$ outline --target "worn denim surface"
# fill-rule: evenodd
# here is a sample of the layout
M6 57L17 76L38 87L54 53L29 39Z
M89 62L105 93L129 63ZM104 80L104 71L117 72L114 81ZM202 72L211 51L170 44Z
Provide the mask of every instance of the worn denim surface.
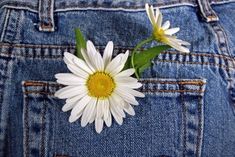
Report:
M136 0L87 0L0 0L0 126L0 156L24 157L49 156L89 157L112 156L170 156L174 157L189 156L196 156L231 157L235 156L235 60L235 2L231 0L148 0L144 1ZM111 128L104 128L101 134L96 134L93 123L84 128L81 127L79 121L71 124L68 121L69 114L61 111L64 101L53 96L54 92L63 86L56 84L54 74L68 71L62 59L64 51L75 52L74 28L79 27L87 38L93 41L101 51L109 40L114 41L116 54L131 49L140 41L149 36L152 30L144 9L145 2L161 7L165 20L170 20L173 26L179 26L181 30L178 37L191 43L190 54L183 54L173 50L162 53L153 62L153 67L146 70L141 80L143 87L139 90L146 94L145 99L139 99L140 105L135 107L136 115L127 117L121 127L115 121Z

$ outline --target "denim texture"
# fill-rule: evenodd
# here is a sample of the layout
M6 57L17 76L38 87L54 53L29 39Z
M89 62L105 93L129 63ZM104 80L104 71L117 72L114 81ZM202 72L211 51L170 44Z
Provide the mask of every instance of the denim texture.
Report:
M210 156L217 157L235 157L235 147L235 51L235 0L148 0L144 1L136 0L87 0L1 0L0 5L0 151L0 156L19 157L57 157L73 157L128 156L159 157L163 156L178 157ZM93 123L82 129L79 121L72 123L68 122L69 113L62 112L61 108L65 102L53 96L55 91L63 87L55 82L54 74L68 72L65 64L62 59L65 51L75 53L75 43L74 28L79 27L87 39L92 40L102 53L107 41L112 40L115 46L114 53L118 54L132 49L138 42L148 37L152 31L151 25L145 12L144 6L146 2L160 7L165 21L170 20L173 26L178 26L182 29L178 34L179 38L191 43L189 54L180 53L172 49L161 54L153 60L153 66L145 71L141 80L143 86L140 90L147 96L142 99L138 99L140 105L134 107L136 116L128 116L121 127L114 121L110 128L105 127L101 134L96 134Z

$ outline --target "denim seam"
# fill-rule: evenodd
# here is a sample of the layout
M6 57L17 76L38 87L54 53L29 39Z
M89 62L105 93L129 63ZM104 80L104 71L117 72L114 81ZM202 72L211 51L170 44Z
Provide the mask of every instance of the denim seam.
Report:
M225 1L221 0L223 1L213 1L209 3L212 5L220 5L224 4L233 3L235 2L235 0L231 0Z
M37 89L24 91L24 92L26 95L33 94L52 95L54 95L54 92L51 92L49 87L56 88L65 87L64 85L58 84L49 83L34 81L25 81L23 85L25 88L30 87L39 87L37 86L43 87L47 87L47 90L43 89L41 92L39 88L39 92ZM198 89L183 89L185 90L177 89L155 89L157 88L152 89L147 86L146 89L140 89L141 92L150 93L162 92L181 93L204 93L204 90L202 89L196 90ZM192 85L201 87L201 86L205 85L205 83L201 81L195 81L191 80L187 81L186 80L178 81L162 81L154 80L156 81L149 79L151 80L140 80L140 82L145 83L151 83L168 84L183 85Z
M226 34L224 30L221 25L217 22L212 22L214 23L210 23L211 26L216 35L218 44L216 45L218 45L220 50L223 54L231 57L232 58L234 57L231 54L230 50L228 46L228 39Z
M130 9L123 7L118 7L110 8L100 7L96 8L92 7L83 7L85 8L70 6L68 6L65 8L56 9L54 12L58 13L63 12L80 11L115 11L132 12L144 12L145 10L145 8L144 7L140 7L135 9L136 8L130 8ZM161 9L163 9L175 7L187 6L191 7L195 7L197 6L196 4L184 3L170 3L166 5L162 4L159 4L152 7L157 7Z
M26 4L28 3L12 2L6 2L8 3L3 4L5 3L0 4L0 8L7 6L11 6L13 9L13 6L16 10L19 6L21 8L27 6L25 7L31 9L29 10L34 10L34 12L38 12L37 7L32 5ZM178 0L177 1L162 3L156 3L151 5L158 6L172 7L172 5L177 4L185 4L189 5L194 6L196 5L195 1L187 0L180 1ZM81 8L81 4L76 4L75 7L73 6L75 5L66 5L68 6L62 5L56 6L55 11L68 8L78 8L78 7ZM92 7L90 8L97 9L107 9L112 8L114 9L119 7L106 6L108 7ZM122 5L124 6L120 7L124 9L128 7L134 9L140 8L137 6L139 5L128 6ZM89 8L89 6L84 6L86 7L82 7L85 9ZM140 7L143 8L144 8L144 5Z
M25 131L24 146L25 146L24 153L25 157L29 157L29 117L28 113L29 115L28 106L29 106L28 103L29 105L28 99L28 95L25 93L27 90L28 89L24 88L24 92L25 90L24 94L25 98L24 96L25 103L24 104L25 108L24 117L24 127L25 125L24 131L25 129L24 133Z
M45 126L46 124L45 125L46 117L46 105L45 100L44 98L43 103L41 114L41 118L40 116L41 120L41 124L42 122L41 127L42 129L40 138L41 142L40 147L40 151L41 155L39 156L44 157L45 155L45 142L46 136L45 138L46 134L45 132L46 130Z
M175 85L179 84L182 85L180 84L185 85L196 85L200 86L206 84L205 82L201 81L192 81L194 80L190 81L183 80L179 81L164 81L158 80L151 79L147 80L142 80L139 82L146 83L153 83L168 84L177 84ZM28 81L24 83L25 88L26 87L31 86L55 86L55 87L59 86L64 87L64 85L56 84L51 84L40 82Z
M4 3L0 4L0 8L7 7L9 7L15 9L24 9L34 12L38 12L37 6L30 5L26 3L16 2L18 3L14 2L6 2L8 3ZM196 7L197 5L195 1L191 1L190 0L186 1L178 1L175 3L180 5L182 4L187 5L194 6ZM231 1L215 1L217 2L213 1L209 3L211 4L216 5L218 4L219 5L228 3L232 3L235 2L234 0L229 0ZM168 7L173 7L172 2L168 3L170 2L166 3L162 3L162 5L160 2L160 5ZM60 8L56 6L55 10L53 11L56 12L63 11L63 8ZM72 6L72 9L76 9L76 8L80 9L77 7ZM107 8L103 8L104 9L112 8L110 6ZM131 6L127 6L126 7L130 7ZM99 8L103 9L101 8L103 7L99 7ZM125 6L124 5L123 9L125 7ZM155 5L157 4L152 4ZM176 6L178 6L177 4ZM62 7L64 7L63 5ZM113 8L115 8L114 6Z
M152 89L148 89L146 90L139 90L140 92L147 93L158 93L156 92L163 93L186 93L184 92L189 93L204 93L204 91L202 90L164 90ZM28 95L31 94L33 94L52 95L53 97L54 93L55 92L51 92L35 91L28 91L23 93Z
M46 48L51 49L49 48L55 49L59 49L63 48L68 49L75 49L75 46L69 45L42 45L22 44L13 44L4 43L0 43L0 47L5 47L3 46L10 47L8 46L19 48L42 48L40 49ZM209 53L208 55L208 52L203 52L207 54L193 53L195 54L189 53L192 55L199 56L216 57L231 60L235 61L235 58L230 55L224 54L217 54ZM131 50L134 48L132 47L127 47L115 46L115 50L116 49L124 51L127 50ZM166 51L162 53L165 53L178 54L180 53L178 52L170 51ZM187 56L189 54L182 53L179 54L181 55ZM96 46L100 49L103 49L102 46ZM1 52L7 54L9 53L7 52ZM26 56L24 55L16 55L19 56ZM58 57L60 56L59 54Z
M161 54L176 54L184 56L193 56L210 57L214 58L223 59L226 63L226 60L231 62L230 63L234 66L223 64L225 65L221 64L208 62L196 62L184 61L168 60L164 60L156 58L155 61L156 62L165 62L180 63L185 64L185 63L189 64L193 64L208 65L216 66L227 69L227 70L235 68L235 59L226 55L218 54L200 54L194 53L186 54L174 52L168 51L169 52L164 52ZM33 55L23 54L17 54L13 53L13 54L7 51L2 51L1 56L10 57L18 57L35 58L42 58L58 59L62 59L62 55L53 55L55 54L49 55L43 55L43 57L41 55L37 54ZM115 49L115 50L119 51L119 49ZM10 47L9 44L8 47ZM20 47L22 46L20 45L19 45ZM0 45L1 47L1 43Z
M1 35L1 37L0 41L2 42L4 38L6 29L9 22L9 17L11 16L9 16L11 11L12 10L8 9L6 11L5 19L4 17L4 22L2 23L4 23Z
M202 138L203 140L203 121L204 121L202 110L203 112L202 107L203 107L202 96L198 96L198 108L197 106L198 110L198 132L197 137L196 152L196 156L199 157L201 156ZM200 86L200 90L202 90L202 86Z
M197 100L197 113L199 114L195 116L198 116L197 136L196 137L196 145L195 156L200 157L201 155L201 150L203 134L203 108L202 110L203 104L203 99L202 99L204 94L202 95L197 95L198 99ZM183 106L183 125L183 147L184 145L183 152L183 157L188 156L187 153L188 153L187 144L188 128L187 119L187 105L185 103L184 94L186 93L181 93L180 95ZM203 90L203 85L199 85L200 89L198 90ZM184 88L184 86L181 85L180 88L182 91Z
M6 92L5 88L6 84L5 83L7 80L9 76L8 74L9 72L9 67L11 64L10 60L6 59L8 60L4 60L0 63L2 63L2 67L0 69L0 87L1 85L0 92L0 110L0 126L1 130L0 135L0 142L3 143L5 139L8 139L7 134L7 128L5 127L7 122L7 119L4 118L9 118L8 115L6 116L7 113L4 113L3 115L3 110L2 110L4 106L3 107L4 96ZM0 148L0 150L5 150L3 149L7 146L4 144L2 144ZM2 155L6 152L4 151L0 151L0 156L4 156ZM8 110L7 111L8 113Z
M226 70L227 71L232 70L230 69L235 69L235 66L225 65L227 64L222 64L207 62L196 62L184 61L170 60L164 59L160 59L156 58L154 61L155 65L156 64L159 62L165 63L163 62L170 63L186 64L193 65L208 65L221 68ZM21 58L21 57L25 59L25 58L34 59L39 59L41 58L46 59L46 58L50 59L61 60L62 58L62 56L60 55L57 56L53 55L55 56L46 55L42 57L35 55L24 55L24 56L19 54L9 55L8 54L4 57L13 57L11 58L17 57ZM232 64L235 65L235 61L232 61ZM4 52L0 55L0 56L4 56ZM194 54L191 54L191 56L194 56ZM215 58L217 57L213 56L211 56ZM228 60L230 59L225 59Z
M187 117L186 110L187 112L187 107L185 103L184 95L183 94L185 93L180 93L180 96L182 104L182 112L183 110L182 114L182 118L183 116L182 121L182 128L183 126L182 131L183 131L182 134L183 132L182 138L183 142L182 140L183 146L183 157L187 156L186 155L187 150L186 149L187 145L186 140L187 142L187 135L186 137L187 133L186 122ZM183 86L181 85L179 86L181 90L183 90Z
M182 62L173 60L156 60L156 64L157 62L161 62L165 63L163 62L172 63L187 64L202 65L208 65L222 68L227 70L232 69L234 69L235 67L231 67L224 65L215 63L205 62L194 62L186 61Z
M178 85L176 84L187 85L194 85L201 86L206 84L205 82L198 80L184 80L176 81L178 80L174 81L166 81L151 79L141 79L140 82L147 83L152 83L169 84L174 84ZM24 84L25 87L32 86L48 86L53 87L53 86L55 87L60 86L64 87L64 85L58 84L54 84L48 83L37 81L25 81Z
M16 15L16 11L15 13L14 10L10 9L11 11L8 19L8 23L5 31L4 38L4 42L13 42L16 38L17 36L19 23L21 19L21 16L20 15ZM12 48L12 46L9 47Z

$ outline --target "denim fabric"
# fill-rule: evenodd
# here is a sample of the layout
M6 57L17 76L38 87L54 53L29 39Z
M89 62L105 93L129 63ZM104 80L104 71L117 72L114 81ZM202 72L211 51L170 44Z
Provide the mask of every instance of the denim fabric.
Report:
M226 157L235 157L235 57L235 23L235 2L231 0L150 0L143 1L137 0L51 0L1 0L0 5L0 137L0 156L19 157L23 156L28 157L46 156L51 157L72 157L129 156L158 157L162 156L181 157L201 156ZM164 52L153 60L153 66L145 71L142 80L143 86L140 90L147 96L143 99L138 99L141 105L134 107L136 115L127 117L121 127L114 121L110 128L105 127L101 134L96 134L93 123L82 129L79 121L72 123L68 122L69 112L65 113L60 110L65 102L54 97L54 92L63 87L56 83L54 75L58 73L69 72L62 58L65 51L75 53L74 28L79 27L87 39L92 40L102 53L106 43L110 40L114 41L115 49L115 54L124 52L128 49L132 50L137 43L150 35L152 29L144 8L146 2L160 7L163 13L164 20L170 20L173 26L178 26L182 29L178 34L179 38L191 43L189 54L183 54L173 50Z

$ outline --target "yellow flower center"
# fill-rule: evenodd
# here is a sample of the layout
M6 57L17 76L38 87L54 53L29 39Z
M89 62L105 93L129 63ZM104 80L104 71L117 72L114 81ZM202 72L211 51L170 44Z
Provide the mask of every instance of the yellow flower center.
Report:
M161 42L165 43L167 40L167 38L163 29L161 28L154 27L153 30L153 35L155 39L156 40L160 42Z
M111 95L115 87L116 86L114 81L112 77L108 74L104 72L95 72L94 74L90 75L88 79L86 84L89 92L89 95L93 97L100 98L106 98Z

